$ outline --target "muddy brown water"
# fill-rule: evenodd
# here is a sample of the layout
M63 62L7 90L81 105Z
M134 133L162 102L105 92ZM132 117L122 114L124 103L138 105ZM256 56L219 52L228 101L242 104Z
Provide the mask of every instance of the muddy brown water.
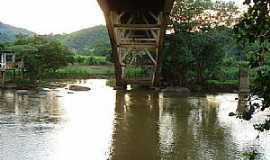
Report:
M47 89L37 92L14 91L10 90L0 92L0 160L126 160L224 160L243 159L241 152L256 150L259 154L258 159L270 159L270 132L259 133L253 129L253 124L261 122L266 117L267 113L259 113L250 121L244 121L228 116L229 112L235 111L237 106L236 94L225 94L192 96L183 98L174 93L168 93L149 91L116 91L106 85L106 80L87 80L76 82L92 88L88 92L72 92L61 88L52 90Z

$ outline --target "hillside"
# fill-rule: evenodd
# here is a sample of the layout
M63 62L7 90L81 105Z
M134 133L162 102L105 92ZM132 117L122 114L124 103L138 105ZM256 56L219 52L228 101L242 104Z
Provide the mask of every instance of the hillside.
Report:
M92 54L90 53L101 55L106 55L110 53L111 52L110 43L106 27L103 25L93 27L84 29L68 34L47 35L49 39L50 38L54 40L58 40L59 41L74 51L78 53L85 54ZM26 29L16 27L6 24L0 22L0 43L11 42L15 41L16 35L18 34L31 35L36 34Z
M19 28L0 22L0 43L10 42L15 41L16 35L19 34L29 35L33 35L34 33L26 29L20 28Z
M58 40L70 48L76 51L77 52L83 53L96 52L107 52L110 48L110 43L106 27L102 25L92 27L68 34L60 35L55 35L55 37L54 38ZM102 53L105 54L107 53Z

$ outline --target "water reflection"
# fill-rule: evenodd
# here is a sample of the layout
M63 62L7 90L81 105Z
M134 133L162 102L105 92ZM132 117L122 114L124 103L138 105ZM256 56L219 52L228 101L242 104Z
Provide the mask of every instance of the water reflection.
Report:
M116 106L115 113L116 111L115 124L113 133L113 137L111 157L112 160L125 159L135 160L140 159L160 159L159 144L160 139L158 134L159 130L158 122L159 118L159 108L158 93L148 93L141 91L134 91L127 93L120 91L116 93Z
M20 91L22 92L16 91L11 90L9 91L0 91L0 109L1 117L0 122L12 123L12 120L17 120L23 123L37 122L46 123L57 123L61 120L61 116L63 113L63 107L57 98L58 94L54 92L40 91L41 92ZM5 118L8 118L8 121L5 121Z
M162 93L152 92L134 91L129 93L117 92L116 97L116 112L115 127L113 137L113 142L112 159L179 159L181 156L181 159L221 159L220 157L232 159L237 158L234 153L236 149L231 143L231 137L226 136L226 130L219 125L217 113L218 104L209 102L206 97L190 98L185 98L173 97L165 98Z
M241 159L240 153L254 149L260 152L260 159L270 159L270 136L268 132L260 134L260 139L256 139L258 132L253 129L253 124L261 121L262 117L266 117L268 113L259 113L250 121L244 121L227 116L229 112L237 110L236 94L207 95L184 98L172 93L168 94L152 91L115 91L110 87L106 86L106 80L89 80L69 83L77 83L89 87L93 90L86 92L71 92L61 88L53 90L43 90L38 92L10 91L0 91L0 160L72 160L76 159L85 160L91 159L98 160L157 160L162 159L176 160L181 159L185 160L224 159Z
M56 99L57 93L43 93L46 91L36 92L29 92L23 91L19 92L11 90L9 91L0 91L0 160L12 160L21 159L25 160L32 159L46 159L46 154L50 159L53 152L53 148L49 147L53 144L53 137L58 126L54 124L62 122L62 115L63 107L60 102Z

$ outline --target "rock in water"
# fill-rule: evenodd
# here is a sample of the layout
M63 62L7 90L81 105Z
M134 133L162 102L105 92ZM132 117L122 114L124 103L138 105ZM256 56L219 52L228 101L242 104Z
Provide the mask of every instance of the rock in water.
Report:
M76 91L87 91L92 90L88 87L81 86L75 85L70 85L69 88L69 90Z
M18 90L15 92L19 95L30 95L32 93L28 90Z

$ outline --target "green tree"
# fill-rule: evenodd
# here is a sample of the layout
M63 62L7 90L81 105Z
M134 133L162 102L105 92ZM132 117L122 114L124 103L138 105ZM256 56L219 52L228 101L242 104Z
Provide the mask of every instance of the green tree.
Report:
M201 33L197 33L193 39L192 37L191 46L192 54L194 58L193 65L196 71L196 75L197 83L202 84L208 79L210 78L210 76L214 74L214 71L218 70L221 65L222 60L224 55L224 52L222 48L221 43L219 43L219 37L214 37L211 33L207 32L203 32Z
M232 3L227 3L223 2L215 3L209 0L177 0L170 17L171 21L172 31L173 33L167 41L165 49L165 60L163 66L163 77L168 81L172 81L173 84L178 85L184 85L191 82L200 84L204 84L209 79L223 77L218 75L223 64L223 59L226 55L233 54L228 52L236 52L238 47L233 44L232 32L231 25L237 21L237 16L232 16L238 12L238 8ZM211 13L216 13L213 15L209 13Z
M185 31L189 32L192 31L195 26L198 26L197 16L198 18L205 10L210 9L213 4L212 4L211 0L176 0L170 16L171 23L173 26L174 32L177 33L180 31L182 32Z
M0 50L3 50L5 48L4 44L0 44Z
M270 50L269 46L270 40L270 1L266 0L246 0L244 4L249 5L248 9L244 14L239 24L235 25L235 31L240 42L247 51L247 55L250 66L251 69L255 72L255 76L253 80L253 84L252 91L253 95L259 96L259 97L263 98L263 104L261 108L263 110L269 107L270 105L270 62L269 64ZM252 48L248 47L246 46L252 46Z
M176 1L171 13L170 20L173 27L175 33L181 32L185 31L190 32L206 30L210 28L215 28L221 26L233 27L234 24L238 22L240 16L240 12L238 7L236 6L234 2L216 1L215 3L210 0L176 0Z
M24 61L24 66L28 74L27 74L31 80L35 80L39 79L43 77L50 71L54 71L59 68L67 65L72 62L72 53L64 46L60 43L56 41L48 40L46 37L42 36L27 37L19 35L13 46L10 47L10 49L15 51L18 55L18 57L21 57Z
M104 56L111 55L112 53L110 43L102 42L97 42L94 46L94 55Z

